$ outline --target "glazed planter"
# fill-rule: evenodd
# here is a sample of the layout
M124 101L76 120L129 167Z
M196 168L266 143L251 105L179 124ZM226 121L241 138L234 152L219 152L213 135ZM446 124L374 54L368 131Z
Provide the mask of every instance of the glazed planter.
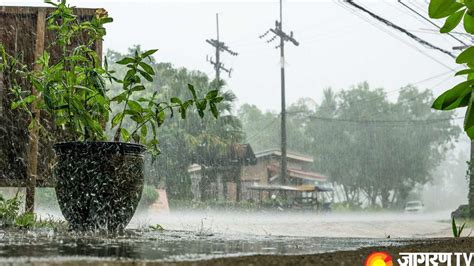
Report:
M58 160L54 170L56 181L56 193L61 211L71 228L76 231L104 231L113 232L123 230L132 218L141 197L144 181L143 171L144 161L144 153L146 149L143 145L117 142L66 142L53 145Z

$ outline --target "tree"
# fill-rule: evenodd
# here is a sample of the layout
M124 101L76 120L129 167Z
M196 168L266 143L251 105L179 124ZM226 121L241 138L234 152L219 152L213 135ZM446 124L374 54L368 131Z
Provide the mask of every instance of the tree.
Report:
M177 113L168 120L166 125L162 126L158 132L161 151L167 156L159 156L151 165L147 182L158 185L164 182L170 199L189 199L193 197L191 189L191 180L188 171L189 164L199 162L205 168L206 162L214 158L221 157L231 143L238 142L242 139L242 131L240 121L232 113L232 104L236 99L232 91L223 89L224 83L218 84L207 77L204 73L197 71L189 71L184 68L175 69L170 63L158 63L153 60L150 64L156 73L156 78L150 86L155 88L159 95L168 98L172 95L179 98L184 96L189 97L190 92L187 88L187 84L193 84L197 91L207 92L219 88L223 100L218 107L220 114L218 119L208 119L208 117L194 121L190 121L199 116L198 112L186 112L189 119L180 120ZM106 56L118 60L126 55L109 50ZM138 45L129 49L128 53L133 54L142 48ZM118 72L125 70L114 64L111 68ZM154 92L143 92L139 97ZM207 191L207 187L201 187L202 190ZM113 92L117 87L111 87Z
M331 88L324 90L323 100L319 105L307 99L302 99L288 108L288 145L290 149L312 155L314 159L313 170L328 175L333 183L342 190L344 201L353 206L358 206L364 202L372 206L380 205L385 208L403 205L413 186L417 184L424 184L431 179L432 169L444 159L445 154L460 133L460 129L453 124L453 112L443 113L434 112L428 105L434 98L428 90L420 91L412 86L401 88L398 99L394 102L388 100L383 88L371 89L367 83L362 83L352 88L335 93ZM251 136L270 120L279 118L275 113L266 119L264 113L254 106L243 105L239 112L246 133L252 132ZM255 145L279 144L278 136L274 136L274 131L279 131L277 123L275 128L265 132L261 131L263 139L259 139Z
M438 110L451 110L453 109L467 107L464 122L464 129L471 140L471 156L469 171L469 179L470 177L468 198L470 209L470 216L474 218L474 172L472 168L474 159L474 143L472 143L474 139L474 108L473 110L474 98L473 90L474 84L474 45L467 45L463 51L456 57L456 63L466 65L466 69L457 72L455 75L466 75L466 80L458 84L452 88L446 91L434 101L432 107ZM431 0L429 4L429 16L434 19L439 19L446 18L444 25L440 30L441 33L448 33L452 31L463 21L463 27L465 31L470 34L474 34L474 2L471 0L460 1L450 0Z

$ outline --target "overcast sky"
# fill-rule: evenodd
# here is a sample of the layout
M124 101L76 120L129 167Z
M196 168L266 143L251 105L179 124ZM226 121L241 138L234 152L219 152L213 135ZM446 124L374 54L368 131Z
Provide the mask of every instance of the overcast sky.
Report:
M203 71L214 78L214 70L206 60L206 55L212 56L215 52L205 40L216 36L215 14L219 12L221 40L227 43L231 49L240 53L237 57L224 54L222 60L226 67L233 69L232 77L222 76L228 80L229 87L238 95L239 104L246 103L256 104L259 108L280 111L280 92L279 51L273 48L278 42L268 43L257 37L273 26L278 16L278 0L266 1L164 1L70 0L71 4L80 7L104 7L116 21L109 26L104 48L124 52L134 44L140 44L146 49L159 48L156 59L163 62L171 62L174 66ZM286 46L287 87L287 102L292 103L302 97L310 97L319 102L324 88L331 87L337 90L367 80L373 87L385 87L391 98L395 98L400 87L414 82L421 87L432 89L435 94L456 83L452 77L451 69L459 68L450 57L422 46L401 33L387 27L358 11L348 9L346 4L336 1L288 1L284 2L284 30L288 32L293 30L295 38L301 43L297 48L288 42ZM447 50L456 45L461 45L456 40L434 33L435 27L417 17L396 1L359 1L367 8L412 31L419 36ZM41 5L43 0L0 0L3 5ZM409 6L426 15L427 3L421 0L413 1L404 0Z

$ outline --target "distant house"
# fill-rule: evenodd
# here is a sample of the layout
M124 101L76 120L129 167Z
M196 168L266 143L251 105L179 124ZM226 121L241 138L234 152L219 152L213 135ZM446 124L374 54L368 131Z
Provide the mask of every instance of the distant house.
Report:
M230 147L229 153L226 159L219 160L220 162L212 167L204 167L198 164L191 165L188 169L191 177L194 200L224 200L229 201L252 200L257 200L268 197L268 192L274 190L286 190L292 192L297 192L304 196L323 191L328 178L323 175L309 170L313 162L313 157L293 152L287 152L288 167L287 172L288 180L284 187L280 183L279 177L281 158L281 152L277 149L267 150L255 153L249 144L235 144Z
M279 175L280 177L281 151L277 149L273 149L255 153L256 159L256 165L248 165L243 167L241 178L242 187L241 194L241 199L246 200L258 200L261 196L261 191L264 187L268 191L277 187L275 186L280 184ZM317 186L322 187L327 181L327 177L319 173L313 172L309 170L314 161L312 157L307 155L301 154L294 152L287 152L287 176L288 180L285 185L288 190L298 189L297 186L310 185L314 191L316 185ZM264 195L265 197L269 195Z
M243 167L256 164L256 158L250 144L235 143L230 145L226 154L218 158L213 158L212 161L208 159L202 161L191 165L188 169L191 178L194 200L216 200L239 201L241 193L241 175Z

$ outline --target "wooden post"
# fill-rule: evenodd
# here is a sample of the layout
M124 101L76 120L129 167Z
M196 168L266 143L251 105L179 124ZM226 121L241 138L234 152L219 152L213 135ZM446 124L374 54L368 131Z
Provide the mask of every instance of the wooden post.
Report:
M33 101L31 108L31 111L35 122L33 126L29 128L29 140L27 154L27 172L26 195L25 212L34 212L34 206L36 182L37 177L38 155L39 138L38 133L38 126L40 122L40 110L37 109L37 101ZM45 25L46 13L45 9L39 9L37 14L36 35L34 57L36 62L42 54L44 50L45 36ZM32 85L32 95L39 97L41 96ZM34 67L34 71L41 71L41 66L35 63Z

